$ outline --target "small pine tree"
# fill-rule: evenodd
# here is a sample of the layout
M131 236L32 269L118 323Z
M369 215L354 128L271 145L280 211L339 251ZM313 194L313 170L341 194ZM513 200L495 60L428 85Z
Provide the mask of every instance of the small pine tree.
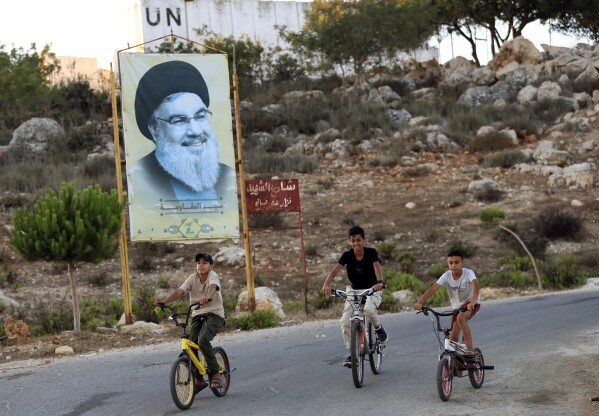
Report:
M124 205L119 202L117 191L113 189L110 193L103 192L99 185L86 187L83 191L75 193L74 183L62 184L58 197L53 189L49 190L46 195L39 198L31 211L25 208L18 209L13 217L14 230L10 240L10 246L27 260L41 260L67 263L72 294L74 325L75 334L80 332L80 318L77 294L77 288L74 269L76 262L90 262L95 263L110 258L114 255L118 245L117 235L121 227L121 213Z

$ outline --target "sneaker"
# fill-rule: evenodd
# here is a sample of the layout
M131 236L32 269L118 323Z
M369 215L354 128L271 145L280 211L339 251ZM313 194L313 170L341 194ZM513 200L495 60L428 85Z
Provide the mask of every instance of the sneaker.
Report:
M385 343L387 341L388 337L388 336L385 330L381 324L378 329L375 330L376 333L378 338L381 343Z
M349 368L351 368L351 356L348 356L346 360L343 362L343 366Z
M472 351L468 351L470 350L463 352L463 356L466 358L473 358L475 357L475 353Z

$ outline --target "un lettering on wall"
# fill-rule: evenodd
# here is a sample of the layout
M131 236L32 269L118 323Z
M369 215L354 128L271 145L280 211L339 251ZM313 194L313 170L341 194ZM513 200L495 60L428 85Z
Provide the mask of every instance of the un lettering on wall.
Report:
M203 55L179 54L175 55L123 53L119 58L129 213L130 237L132 241L160 240L164 241L201 240L239 237L239 215L231 114L229 74L226 56L217 54Z

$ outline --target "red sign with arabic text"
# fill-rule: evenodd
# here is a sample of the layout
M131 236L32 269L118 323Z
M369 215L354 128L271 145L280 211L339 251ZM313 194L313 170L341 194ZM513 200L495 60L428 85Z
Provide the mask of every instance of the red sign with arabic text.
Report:
M287 212L295 212L300 211L300 203L299 184L297 179L279 179L275 180L245 180L246 204L248 213Z

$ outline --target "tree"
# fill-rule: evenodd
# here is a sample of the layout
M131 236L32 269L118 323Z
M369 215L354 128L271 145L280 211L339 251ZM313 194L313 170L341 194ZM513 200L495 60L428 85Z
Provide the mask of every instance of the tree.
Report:
M34 43L28 51L21 48L13 48L7 52L5 45L0 44L0 129L11 129L17 126L32 114L47 111L49 104L49 76L60 69L54 54L50 52L49 45L45 46L41 52L37 51Z
M12 218L14 228L10 241L10 246L27 260L41 260L67 263L71 289L75 333L80 333L80 320L75 273L76 262L97 262L110 258L114 255L118 245L116 237L121 228L121 215L124 205L120 203L115 188L109 193L102 191L99 185L86 187L83 191L75 193L73 182L67 184L63 183L58 197L53 189L49 190L46 195L38 198L32 210L25 208L18 209Z
M363 76L368 65L380 63L386 58L393 60L399 51L409 51L420 47L434 32L436 28L433 24L436 20L435 9L431 8L429 0L367 0L355 1L333 0L315 0L307 13L303 29L299 32L290 32L282 28L279 33L291 46L295 53L309 61L317 60L321 63L317 68L322 70L336 66L343 72L348 65L357 76L358 80Z
M215 53L226 53L230 71L233 72L233 58L235 58L235 65L237 73L240 78L261 80L263 78L262 67L262 62L263 54L265 50L259 41L254 41L246 35L242 35L240 38L236 39L232 36L224 37L213 32L205 25L200 28L194 30L199 38L199 42L166 39L156 48L156 52L161 53L204 53L208 54Z
M594 43L599 43L599 3L595 0L574 0L569 3L570 7L561 8L555 18L549 22L551 28L560 32L567 34L573 34L580 37L589 37Z
M439 17L438 24L441 30L445 30L451 33L456 33L466 39L471 46L473 58L477 65L481 65L476 52L477 29L487 30L491 38L491 51L494 55L506 40L520 36L527 25L535 21L550 22L552 28L565 33L572 33L598 39L599 31L599 4L594 0L576 0L572 1L554 0L433 0L433 4L437 8Z

